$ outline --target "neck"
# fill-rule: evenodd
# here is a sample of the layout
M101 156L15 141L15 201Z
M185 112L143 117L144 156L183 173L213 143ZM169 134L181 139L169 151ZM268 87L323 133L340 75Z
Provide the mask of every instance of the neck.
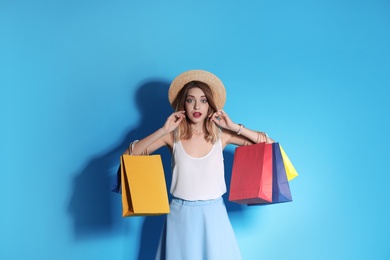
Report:
M196 135L199 135L204 133L203 129L203 125L198 125L200 126L196 125L192 125L191 128L192 133Z

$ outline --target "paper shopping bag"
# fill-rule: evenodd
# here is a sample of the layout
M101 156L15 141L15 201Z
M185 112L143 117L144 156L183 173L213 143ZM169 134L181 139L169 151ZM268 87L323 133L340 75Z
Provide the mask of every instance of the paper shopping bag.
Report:
M273 149L273 194L272 203L288 202L293 200L292 199L289 183L287 177L284 163L279 143L272 143Z
M272 194L272 202L262 202L254 204L249 204L250 206L254 205L265 204L271 204L284 202L288 202L292 201L292 198L289 183L287 177L283 160L279 143L273 143L272 146L273 163Z
M160 155L139 156L127 155L121 155L121 174L122 196L122 201L123 217L130 216L141 216L166 214L170 212L166 185L163 167Z
M293 179L298 176L298 174L295 168L286 154L282 147L283 146L280 146L280 150L283 158L284 164L286 171L288 181L292 180Z
M121 169L120 164L115 175L115 180L113 186L115 187L110 191L121 194L122 193L121 186L122 186L121 183Z
M263 143L253 144L254 145L243 146L236 148L234 156L230 189L229 197L229 201L235 202L241 204L251 204L272 202L272 144Z

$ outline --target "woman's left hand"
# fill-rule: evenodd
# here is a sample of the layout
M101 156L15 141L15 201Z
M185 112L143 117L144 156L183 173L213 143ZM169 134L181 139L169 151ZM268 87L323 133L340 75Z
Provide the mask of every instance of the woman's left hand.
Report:
M222 128L230 130L234 130L232 129L235 125L231 119L229 117L223 110L220 110L210 115L209 117L214 123Z

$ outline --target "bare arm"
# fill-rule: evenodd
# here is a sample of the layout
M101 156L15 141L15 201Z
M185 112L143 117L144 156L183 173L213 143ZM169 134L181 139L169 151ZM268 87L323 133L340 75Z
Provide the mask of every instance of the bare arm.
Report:
M163 127L160 128L153 133L146 137L138 141L134 146L132 153L134 155L140 155L145 153L145 152L149 154L152 153L161 147L165 145L173 146L173 142L172 138L170 134L173 130L175 130L180 123L185 117L184 111L180 111L171 114L167 119ZM128 149L122 154L129 154L129 149Z
M224 111L220 110L213 114L210 118L215 123L223 129L223 142L224 148L228 144L234 144L240 146L253 144L263 142L273 143L274 141L265 134L265 133L252 130L247 128L242 125L234 123Z

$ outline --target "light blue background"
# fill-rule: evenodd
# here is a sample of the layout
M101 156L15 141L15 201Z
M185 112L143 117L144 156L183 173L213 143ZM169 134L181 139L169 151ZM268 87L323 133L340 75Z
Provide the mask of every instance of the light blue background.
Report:
M128 1L118 0L44 1L18 1L0 0L0 172L2 187L0 191L0 259L152 259L164 217L144 218L121 218L120 195L110 192L121 153L130 141L143 137L159 127L171 111L166 97L169 83L177 74L189 69L205 69L217 74L225 83L228 95L225 110L233 120L250 128L265 131L281 143L300 174L291 184L294 202L263 207L240 207L228 202L229 212L244 259L390 259L389 169L388 164L389 131L390 43L390 4L389 0L267 1ZM227 170L231 165L233 147L229 147L226 153ZM169 174L169 154L162 148L163 159Z

